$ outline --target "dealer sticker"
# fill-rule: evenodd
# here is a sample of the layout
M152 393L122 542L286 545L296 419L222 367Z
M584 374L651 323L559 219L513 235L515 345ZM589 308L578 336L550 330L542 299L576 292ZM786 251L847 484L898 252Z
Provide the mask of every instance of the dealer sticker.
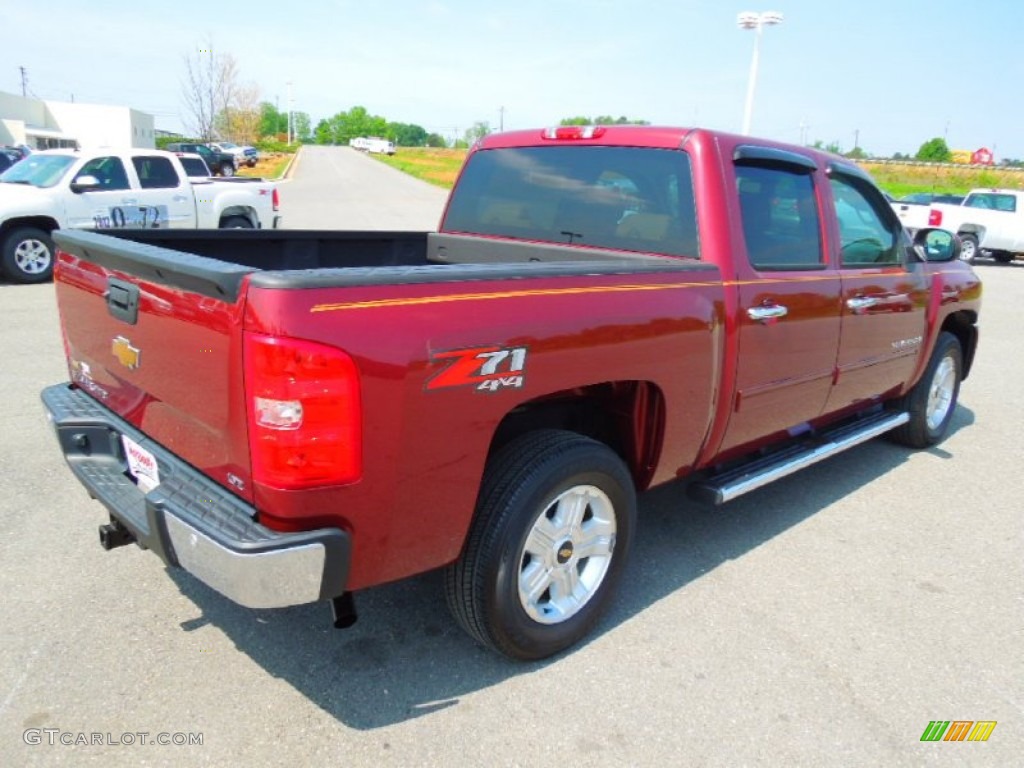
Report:
M135 478L140 489L143 493L147 493L157 487L160 483L158 464L154 455L125 435L121 436L127 460L129 472Z

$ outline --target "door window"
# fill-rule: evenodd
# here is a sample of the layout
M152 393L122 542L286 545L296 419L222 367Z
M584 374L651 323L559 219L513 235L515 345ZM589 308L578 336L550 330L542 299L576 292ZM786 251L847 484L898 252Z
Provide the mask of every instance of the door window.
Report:
M85 176L93 176L99 181L100 185L96 191L111 191L126 190L130 188L129 181L122 162L119 157L109 156L103 156L87 161L77 175L75 179Z
M797 270L824 267L820 231L820 218L815 196L812 176L808 173L770 165L738 165L736 169L737 190L739 198L745 240L750 264L759 270Z
M861 267L885 265L895 265L901 263L900 246L900 225L884 214L884 209L889 209L882 197L864 182L840 175L833 175L830 180L840 237L842 267Z

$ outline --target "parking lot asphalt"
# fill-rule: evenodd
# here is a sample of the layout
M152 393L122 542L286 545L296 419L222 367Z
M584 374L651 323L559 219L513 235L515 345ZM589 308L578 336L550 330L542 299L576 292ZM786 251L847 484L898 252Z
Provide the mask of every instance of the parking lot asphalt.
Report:
M38 390L66 378L53 287L0 284L0 381L5 396L0 449L0 750L6 765L141 765L548 766L569 763L597 766L819 766L1016 765L1024 746L1024 665L1021 497L1024 490L1021 391L1024 372L1018 308L1024 305L1024 264L977 266L985 282L981 346L947 441L918 453L878 439L716 510L690 503L677 485L643 495L634 558L613 608L587 643L540 664L514 664L477 647L448 618L437 573L358 594L360 620L351 630L331 630L327 605L256 611L243 609L135 547L102 552L95 529L106 517L68 472L43 416ZM999 723L985 743L921 743L922 733L933 720L990 720ZM354 161L373 176L373 161L345 150L317 150L317 168ZM284 197L301 188L306 156ZM307 215L288 209L289 226ZM340 226L336 217L312 228Z

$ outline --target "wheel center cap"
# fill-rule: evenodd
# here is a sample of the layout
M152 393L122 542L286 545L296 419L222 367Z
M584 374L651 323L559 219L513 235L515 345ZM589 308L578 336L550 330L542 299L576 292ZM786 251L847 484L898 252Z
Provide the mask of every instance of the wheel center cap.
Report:
M557 561L559 565L563 565L571 559L574 551L574 546L571 540L566 540L557 548Z

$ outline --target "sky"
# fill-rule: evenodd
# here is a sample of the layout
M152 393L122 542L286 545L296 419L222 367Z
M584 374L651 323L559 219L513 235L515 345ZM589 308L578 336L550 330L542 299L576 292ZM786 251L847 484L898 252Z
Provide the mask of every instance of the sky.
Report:
M43 4L0 0L5 31L0 42L0 91L21 94L23 66L29 95L44 99L128 106L155 115L157 128L178 131L188 126L182 91L186 57L209 46L236 59L240 83L257 85L263 99L286 111L291 93L293 109L308 113L314 122L358 105L393 122L414 123L452 139L479 121L495 130L544 127L571 116L620 115L661 125L696 126L740 132L757 33L736 26L740 11L780 11L783 23L763 29L750 133L783 141L837 143L843 152L858 146L875 155L912 154L928 139L942 137L952 149L993 148L997 158L1024 158L1024 57L1020 50L1024 5L1018 0L843 0L787 0L755 5L707 0L520 0L498 3L462 0L350 0L142 3L121 1L50 0Z

